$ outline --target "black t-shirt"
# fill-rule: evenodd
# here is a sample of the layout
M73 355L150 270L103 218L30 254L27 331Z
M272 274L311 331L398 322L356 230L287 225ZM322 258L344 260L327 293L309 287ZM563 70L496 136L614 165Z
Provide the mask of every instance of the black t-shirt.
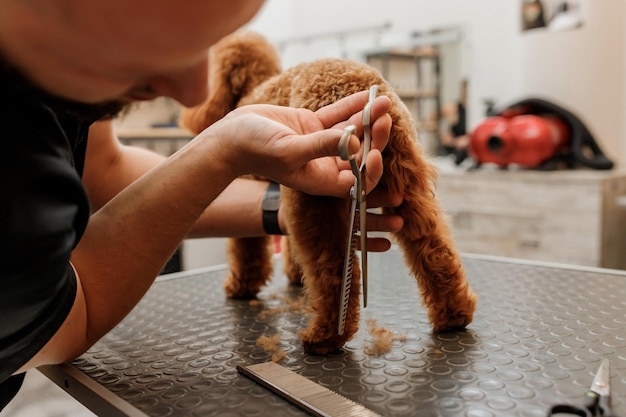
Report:
M79 240L87 224L90 210L87 195L81 181L89 125L96 119L81 116L83 105L51 97L32 87L0 60L0 411L15 394L21 385L23 375L11 377L13 373L37 353L55 333L68 315L76 295L76 278L69 262L71 252Z

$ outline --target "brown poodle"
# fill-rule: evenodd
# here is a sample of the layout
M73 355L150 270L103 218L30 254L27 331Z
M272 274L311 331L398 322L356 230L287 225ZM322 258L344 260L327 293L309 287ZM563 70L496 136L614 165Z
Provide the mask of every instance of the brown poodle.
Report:
M324 59L298 65L282 73L277 52L262 36L252 33L236 33L225 38L212 48L210 62L211 95L204 104L183 111L181 125L198 133L233 109L246 104L261 103L307 108L314 111L353 93L378 85L380 94L388 96L392 100L391 116L393 121L389 143L383 152L384 172L379 186L405 196L400 207L383 209L388 213L398 214L405 220L403 229L394 234L412 274L416 277L432 328L437 332L462 328L471 322L477 298L469 287L443 214L434 195L435 169L426 160L418 144L416 130L410 112L390 86L375 69L362 63L343 59ZM314 315L300 335L305 351L323 355L342 347L358 331L360 308L360 273L357 256L354 261L350 297L343 335L338 335L338 320L342 277L349 218L350 199L314 196L281 186L281 208L284 212L290 234L283 240L284 270L292 284L302 282ZM234 298L253 298L272 275L272 252L271 237L229 239L230 274L225 284L227 296Z

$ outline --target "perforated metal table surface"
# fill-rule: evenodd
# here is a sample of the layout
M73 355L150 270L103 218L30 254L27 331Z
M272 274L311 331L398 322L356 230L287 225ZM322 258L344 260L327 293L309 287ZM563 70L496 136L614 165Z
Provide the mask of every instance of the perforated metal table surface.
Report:
M173 274L157 281L132 313L89 351L70 364L41 368L43 373L98 414L108 416L302 416L304 412L237 372L236 365L271 361L271 354L256 343L260 336L280 334L280 346L286 354L279 364L385 416L504 416L543 417L552 403L565 401L579 403L603 357L610 360L613 411L626 416L626 274L619 271L572 267L469 255L463 257L464 269L480 299L474 321L465 332L432 334L413 279L409 275L399 251L393 250L383 254L370 254L370 294L359 333L340 351L324 357L304 354L297 333L306 324L307 316L291 309L266 315L300 295L300 289L289 286L278 264L273 283L260 294L261 305L226 299L222 289L226 267ZM395 341L390 351L379 357L365 353L370 338L365 321L369 318L377 319L379 325L406 335L405 340Z

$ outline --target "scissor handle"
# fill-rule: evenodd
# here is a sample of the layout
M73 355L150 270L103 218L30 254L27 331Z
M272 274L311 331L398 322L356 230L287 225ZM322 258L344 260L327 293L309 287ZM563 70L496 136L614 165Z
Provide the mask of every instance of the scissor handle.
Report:
M619 417L611 413L608 396L602 396L593 391L588 391L586 395L586 401L583 407L566 404L557 404L551 408L548 414L549 417L557 414L564 415L568 415L586 417Z
M340 156L342 160L349 161L353 160L356 156L356 154L349 154L348 146L351 135L355 134L356 130L356 125L350 125L345 127L341 138L340 139L338 147Z
M338 147L339 153L341 159L350 162L351 169L355 177L355 184L360 185L359 181L361 177L361 173L356 161L356 154L350 154L348 148L349 141L352 134L356 133L356 126L350 125L345 128L341 138L340 139Z
M612 415L611 411L610 402L610 395L602 395L593 389L586 392L584 407L585 408L590 411L589 415L593 416L597 416L608 417Z
M369 90L369 94L368 101L365 106L363 112L362 119L362 123L364 131L363 152L363 156L361 165L361 169L363 169L365 165L366 158L371 146L371 112L373 104L378 94L378 85L372 85Z
M588 409L568 404L556 404L558 405L552 406L547 415L549 417L557 415L557 414L562 415L568 415L584 417L594 417Z

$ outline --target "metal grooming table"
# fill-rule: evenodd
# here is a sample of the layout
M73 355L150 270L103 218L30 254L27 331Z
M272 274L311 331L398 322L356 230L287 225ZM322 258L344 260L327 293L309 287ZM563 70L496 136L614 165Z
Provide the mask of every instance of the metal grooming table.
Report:
M480 299L474 321L465 332L432 334L413 278L409 276L400 252L393 250L383 254L370 254L370 305L363 311L361 329L342 351L323 357L304 354L297 333L306 323L306 316L289 310L271 315L262 312L280 306L300 295L300 289L288 286L278 260L273 283L260 294L261 306L225 298L222 288L226 267L172 274L159 279L131 314L90 350L72 363L39 368L45 375L100 416L112 416L304 416L304 412L237 372L235 366L271 361L271 354L255 344L259 336L279 334L285 356L279 364L385 416L498 416L543 417L552 403L567 401L580 402L602 358L610 359L613 413L626 415L626 273L620 271L558 265L472 255L463 256L464 268ZM406 341L395 341L390 353L372 357L364 352L370 338L365 319L376 318L379 325L406 335Z

